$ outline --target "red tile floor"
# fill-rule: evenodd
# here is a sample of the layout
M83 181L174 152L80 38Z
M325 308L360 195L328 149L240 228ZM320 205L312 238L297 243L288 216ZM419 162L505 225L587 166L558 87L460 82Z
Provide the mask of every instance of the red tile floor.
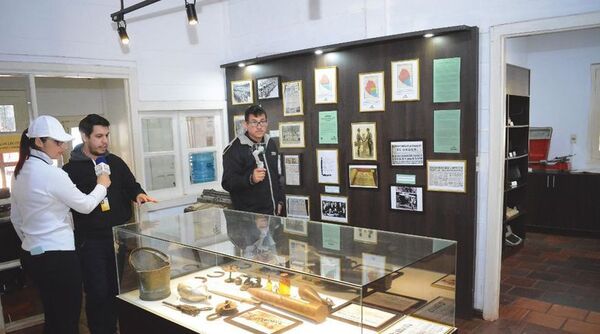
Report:
M500 319L494 322L487 322L480 319L463 320L457 318L457 325L460 334L485 333L485 334L504 333L516 334L561 333L600 334L600 240L549 235L528 232L524 247L513 255L502 262L502 277L500 303Z
M502 273L500 319L491 323L480 319L456 319L460 334L522 334L561 333L600 334L600 240L528 233L524 248L502 262ZM19 334L35 334L42 333L42 326L38 326L13 333ZM88 333L82 316L81 333Z

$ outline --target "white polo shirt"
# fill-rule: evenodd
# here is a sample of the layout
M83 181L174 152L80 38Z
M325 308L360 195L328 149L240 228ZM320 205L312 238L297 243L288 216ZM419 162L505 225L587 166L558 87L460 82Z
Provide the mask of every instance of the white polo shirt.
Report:
M35 254L46 251L59 250L74 250L73 224L70 209L86 214L91 212L105 198L107 189L99 183L90 194L86 195L77 189L65 171L52 165L52 159L42 151L32 149L30 157L25 162L18 176L12 179L11 210L11 220L19 237L22 241L22 248Z

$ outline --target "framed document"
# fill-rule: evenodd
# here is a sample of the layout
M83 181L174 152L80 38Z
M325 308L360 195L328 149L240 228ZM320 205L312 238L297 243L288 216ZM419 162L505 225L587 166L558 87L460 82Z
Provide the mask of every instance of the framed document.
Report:
M413 140L409 141L390 141L391 166L424 166L424 145L423 140Z
M321 201L320 205L321 209L321 220L326 221L331 221L335 222L348 223L348 208L347 197L340 196L326 195L321 195Z
M280 146L282 148L305 148L304 131L304 122L279 122Z
M286 208L288 217L309 219L310 217L309 210L310 206L309 201L309 196L290 195L286 195Z
M377 189L379 184L378 181L379 176L378 173L378 165L360 165L348 164L348 177L349 187L354 188L366 188Z
M234 115L233 117L234 131L234 136L238 136L243 135L246 131L245 126L244 128L245 120L245 116L243 115Z
M359 123L351 123L352 155L352 160L377 160L377 141L376 122L361 122Z
M231 87L232 105L250 104L254 103L253 94L253 89L252 80L241 80L237 81L231 81Z
M466 193L466 160L427 160L427 190L430 191L451 192Z
M319 144L338 144L338 130L337 111L333 110L334 111L321 111L318 113L319 125Z
M391 62L392 101L396 102L405 101L418 101L420 98L420 94L419 63L419 59L412 59L410 60L395 61Z
M385 276L386 274L386 256L372 254L370 253L362 253L362 264L352 269L357 269L361 270L362 274L362 283L365 284L372 282Z
M314 71L315 75L314 79L315 95L315 104L322 104L337 103L337 67L331 66L332 67L316 68Z
M327 184L339 184L338 154L338 149L317 149L316 151L317 161L318 183Z
M280 80L280 76L273 76L271 77L261 78L257 79L257 96L258 100L273 99L280 98L281 94L280 93L280 86L279 84Z
M429 321L417 318L410 316L405 316L391 326L382 331L381 334L448 334L453 333L457 329L454 327Z
M432 282L432 286L441 288L449 290L455 290L456 286L456 276L453 274L448 274L439 279L433 283Z
M242 312L224 319L225 322L244 329L256 334L277 334L282 333L301 324L302 322L282 314L278 313L258 307L256 307Z
M390 193L391 209L396 210L410 211L423 212L423 187L401 185L403 186L395 185L390 185Z
M303 115L303 95L302 80L296 81L282 82L283 90L283 116L294 116Z
M359 73L359 112L385 111L385 96L384 77L384 73L382 70L381 72Z
M377 331L383 328L394 320L397 316L397 314L379 309L378 308L361 305L355 303L351 303L340 308L331 314L330 317L341 321L358 325L362 324L365 328Z
M321 276L335 280L341 280L341 258L336 257L321 255L320 258L320 274Z
M291 186L299 186L302 184L301 179L302 181L301 168L301 154L297 154L291 155L285 154L283 156L283 160L285 180L285 184Z
M289 239L289 261L291 269L301 270L305 270L308 263L307 259L308 249L308 245L306 242L296 241L298 240Z
M353 236L354 241L355 241L372 244L376 244L377 242L377 230L375 230L367 228L363 228L355 227L354 230L354 238Z
M407 313L408 310L413 309L421 305L426 302L425 300L417 299L410 297L392 293L388 292L375 292L363 298L363 303L391 310L402 313Z
M283 219L284 232L303 236L307 236L307 226L308 224L306 220L300 219L288 218Z
M454 320L455 308L455 300L448 298L439 296L428 303L413 313L414 316L425 319L442 323L449 324L453 324Z

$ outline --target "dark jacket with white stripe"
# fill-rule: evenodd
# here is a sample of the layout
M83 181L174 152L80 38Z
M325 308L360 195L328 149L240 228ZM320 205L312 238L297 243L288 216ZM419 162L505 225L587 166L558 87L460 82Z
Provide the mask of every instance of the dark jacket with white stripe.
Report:
M264 135L263 142L258 144L254 142L244 134L235 138L225 149L223 155L223 170L222 187L230 193L233 206L236 210L275 215L275 211L278 203L284 204L284 199L283 182L278 171L278 152L275 142L268 135ZM252 184L250 177L257 166L256 161L252 153L261 143L265 149L264 154L260 154L259 157L265 164L267 171L264 181Z

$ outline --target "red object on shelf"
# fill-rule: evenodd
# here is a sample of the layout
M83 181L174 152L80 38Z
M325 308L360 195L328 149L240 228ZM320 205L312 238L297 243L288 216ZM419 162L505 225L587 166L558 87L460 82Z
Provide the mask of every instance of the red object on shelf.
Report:
M571 169L571 165L570 161L548 161L548 157L552 134L553 129L550 127L531 127L529 133L529 167L535 170L549 170L568 171Z

